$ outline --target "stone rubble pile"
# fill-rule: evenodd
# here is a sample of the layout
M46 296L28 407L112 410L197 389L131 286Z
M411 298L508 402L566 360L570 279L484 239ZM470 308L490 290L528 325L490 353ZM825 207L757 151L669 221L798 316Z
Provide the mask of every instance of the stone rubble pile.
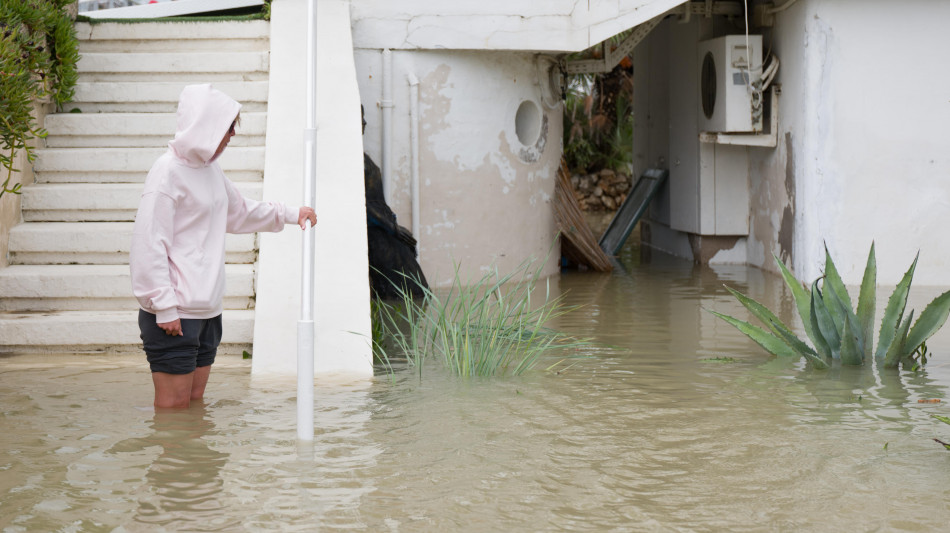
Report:
M631 176L608 169L604 169L596 173L587 175L572 175L571 182L575 197L583 211L614 211L621 206L630 190L632 185Z

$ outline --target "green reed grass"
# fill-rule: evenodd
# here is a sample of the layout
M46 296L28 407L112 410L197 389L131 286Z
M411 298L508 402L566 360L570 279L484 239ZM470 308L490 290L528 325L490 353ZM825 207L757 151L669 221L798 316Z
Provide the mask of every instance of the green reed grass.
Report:
M534 367L543 355L589 345L589 340L576 338L550 329L547 324L574 309L565 305L561 296L552 299L549 282L545 281L544 299L540 303L535 295L540 280L541 267L531 271L531 263L524 263L511 273L502 276L495 268L474 282L463 282L456 267L452 286L442 294L426 288L422 297L413 298L404 286L396 285L401 298L395 302L376 302L374 328L381 337L374 342L378 356L387 367L392 359L404 357L408 363L421 371L424 360L431 357L440 360L450 371L459 376L519 375Z

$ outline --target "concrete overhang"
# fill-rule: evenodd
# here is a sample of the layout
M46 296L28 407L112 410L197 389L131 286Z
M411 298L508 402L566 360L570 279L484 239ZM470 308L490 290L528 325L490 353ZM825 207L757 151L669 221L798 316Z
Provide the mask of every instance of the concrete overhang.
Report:
M501 0L453 0L449 2L431 2L416 0L352 0L353 41L356 48L383 49L525 50L555 52L574 52L584 50L612 36L634 27L683 4L687 0L546 0L542 2Z

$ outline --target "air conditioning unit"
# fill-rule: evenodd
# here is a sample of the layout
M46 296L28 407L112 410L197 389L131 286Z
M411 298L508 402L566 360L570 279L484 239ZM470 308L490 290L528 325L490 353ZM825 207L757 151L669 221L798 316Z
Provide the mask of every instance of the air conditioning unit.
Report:
M762 128L762 102L749 87L760 78L762 71L762 35L757 35L741 35L731 35L699 42L700 93L699 130L710 132L760 132Z

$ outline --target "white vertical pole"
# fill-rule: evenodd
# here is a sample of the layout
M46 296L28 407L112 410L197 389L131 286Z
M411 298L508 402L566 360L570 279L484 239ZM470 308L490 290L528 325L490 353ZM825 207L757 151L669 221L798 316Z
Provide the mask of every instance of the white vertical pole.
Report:
M418 78L411 73L407 76L410 87L410 126L411 148L411 197L412 203L411 210L412 234L421 242L419 172L419 127ZM421 244L417 244L417 250L421 251Z
M391 182L392 164L392 118L393 114L392 53L390 49L384 49L382 53L382 98L380 104L382 112L381 128L382 132L381 161L381 172L385 199L388 205L392 205L392 186Z
M314 324L313 316L314 299L314 230L307 221L307 226L303 233L303 250L301 312L298 325L297 404L297 435L299 440L312 442L314 434ZM308 15L306 125L304 132L305 154L303 204L312 208L315 204L316 157L317 153L316 140L316 0L308 0Z

